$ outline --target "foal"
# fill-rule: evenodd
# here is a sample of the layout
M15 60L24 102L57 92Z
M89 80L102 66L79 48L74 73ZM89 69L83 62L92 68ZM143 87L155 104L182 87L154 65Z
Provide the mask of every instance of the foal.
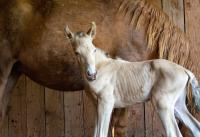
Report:
M150 99L152 102L161 120L166 132L167 137L182 137L177 124L175 117L185 124L191 131L194 137L200 137L200 124L189 112L186 107L186 103L185 103L188 86L190 83L192 87L192 93L195 101L195 105L200 109L200 91L198 87L198 83L193 73L183 67L169 61L162 59L152 60L140 62L130 62L123 60L109 58L104 52L93 45L92 41L96 33L96 26L93 22L91 27L87 33L81 32L72 33L67 26L65 30L67 35L71 42L72 46L82 68L82 72L85 82L86 87L97 101L98 108L97 113L97 118L95 128L94 137L107 137L110 119L113 108L130 106L136 103L144 102Z

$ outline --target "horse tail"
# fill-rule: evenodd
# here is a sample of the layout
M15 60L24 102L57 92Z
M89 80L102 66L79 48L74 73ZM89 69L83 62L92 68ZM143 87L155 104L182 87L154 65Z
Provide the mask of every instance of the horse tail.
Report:
M192 72L186 69L187 70L185 70L187 74L189 77L189 81L188 81L192 88L192 92L190 93L193 95L190 95L189 100L192 100L191 104L189 104L193 106L191 107L196 109L194 110L198 109L196 110L200 111L200 88L198 82L198 81L195 76Z

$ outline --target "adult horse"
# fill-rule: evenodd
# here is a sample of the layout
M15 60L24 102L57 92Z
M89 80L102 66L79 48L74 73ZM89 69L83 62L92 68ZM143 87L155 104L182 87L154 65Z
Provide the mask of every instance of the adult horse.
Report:
M89 0L85 1L79 0L19 0L0 0L0 7L1 9L0 14L0 97L0 114L4 116L10 89L12 88L20 74L23 73L40 84L51 88L69 91L83 90L83 86L78 67L71 48L66 43L63 32L63 28L66 22L73 28L79 29L87 28L88 22L95 21L98 26L98 35L93 43L113 56L117 56L130 61L158 58L164 58L169 59L185 66L197 74L200 74L200 72L194 69L199 65L190 53L188 46L188 41L183 32L173 25L165 14L145 1L137 0ZM114 120L118 122L119 127L124 127L124 123L119 120ZM121 136L124 130L119 128L115 130ZM117 111L116 115L122 114Z

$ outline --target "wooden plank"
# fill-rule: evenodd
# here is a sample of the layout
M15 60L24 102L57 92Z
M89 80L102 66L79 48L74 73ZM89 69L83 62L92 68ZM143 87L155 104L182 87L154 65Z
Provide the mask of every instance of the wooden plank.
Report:
M173 0L167 1L169 0L164 0L163 3L163 9L168 15L173 22L174 23L183 31L185 31L185 28L184 15L185 17L184 12L185 12L184 9L184 0ZM188 134L184 137L187 137L192 136ZM185 130L183 127L182 130L183 128L185 132Z
M145 102L145 136L148 137L165 137L165 130L164 132L163 127L160 119L156 112L155 113L154 108L151 102L147 102L146 104ZM151 0L151 2L155 3L161 10L162 8L162 1L160 0Z
M162 125L160 118L158 116L156 111L155 111L153 106L151 102L149 102L145 104L145 115L146 131L146 137L166 137L166 134Z
M9 137L27 137L26 126L26 92L25 88L26 90L25 84L26 84L25 80L25 76L21 76L16 86L12 92L11 97L9 111L9 115L8 113L9 119Z
M186 32L189 38L191 43L190 44L191 49L193 54L192 53L191 59L193 63L195 60L195 63L200 64L200 61L198 60L200 56L199 52L200 48L200 39L199 35L200 31L200 4L199 0L185 0L185 20ZM199 79L200 77L200 69L198 68L194 68L195 74L196 74ZM199 65L194 65L197 66Z
M92 137L94 132L95 121L96 111L97 111L96 107L92 101L91 98L89 98L86 94L86 92L83 92L83 99L84 111L83 115L84 119L84 124L85 136L88 137Z
M184 31L184 7L183 0L163 0L163 9L165 13L167 13L170 18L173 22L174 23L180 28Z
M185 31L184 13L185 12L184 9L184 0L173 0L167 1L169 0L164 0L163 3L163 9L168 15L173 22L174 23L183 31ZM188 137L190 136L189 134L186 136L184 137Z
M145 135L145 123L144 119L145 121L145 117L144 113L145 115L144 108L145 104L143 103L141 104L139 104L135 105L130 108L129 107L128 118L128 126L126 134L126 137L134 136L137 137L144 137Z
M8 132L9 134L8 129L9 129L8 126L8 116L6 116L3 121L3 122L0 132L0 137L9 137L9 135Z
M184 15L183 0L163 0L162 3L164 5L162 5L164 12L166 12L172 21L184 31ZM146 121L145 119L146 125L146 136L148 137L152 137L156 136L157 137L166 136L163 127L159 118L155 112L153 110L153 105L152 107L151 103L147 103L145 107L147 113L146 114Z
M129 118L128 123L128 128L126 133L126 137L145 137L145 128L144 124L145 126L144 112L145 114L144 109L144 104L137 104L135 105L129 109L128 120Z
M45 88L45 106L46 124L46 137L64 137L64 103L64 93L60 91L53 90L48 88Z
M83 95L82 91L78 91L80 92L68 92L64 93L64 101L65 119L65 137L82 137L84 136L83 119L83 105L82 101Z
M199 70L200 62L200 53L199 55L200 49L200 39L199 35L200 31L200 1L198 0L184 0L185 12L185 23L186 33L190 40L190 49L191 53L189 58L189 62L188 66L191 70L197 77L197 79L200 79L200 68ZM185 132L183 133L184 137L190 137L189 132ZM196 113L197 114L194 114L196 118L200 121L200 114Z
M128 118L129 119L128 122L126 134L126 137L134 136L137 137L143 137L145 136L144 119L144 104L139 104L135 105L129 109ZM88 96L84 93L84 102L83 100L84 106L84 122L85 136L90 137L94 136L93 135L95 122L95 117L96 107ZM111 133L108 134L111 135ZM111 132L110 130L109 132Z
M45 135L45 123L44 100L44 87L41 86L32 81L28 78L26 79L26 83L27 101L27 136L30 137L44 137Z

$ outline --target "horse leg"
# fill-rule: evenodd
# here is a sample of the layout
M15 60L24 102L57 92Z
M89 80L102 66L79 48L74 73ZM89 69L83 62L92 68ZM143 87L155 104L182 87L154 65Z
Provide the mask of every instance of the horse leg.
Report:
M178 127L178 125L175 118L174 113L174 106L171 100L169 99L174 97L170 97L166 94L167 95L160 97L162 96L156 97L152 97L152 101L156 110L157 110L159 116L161 120L167 135L167 137L182 137L182 135Z
M128 108L118 108L114 109L114 111L112 117L111 127L112 131L112 137L125 137L125 132L127 127L128 121Z
M8 62L4 60L5 61L0 60L3 62L0 62L0 127L2 124L4 116L5 118L6 113L6 109L8 101L9 95L10 93L9 92L13 86L15 82L12 81L15 81L16 77L19 77L13 73L13 75L11 74L13 66L13 64L16 62L13 60L9 60Z
M98 104L97 117L95 127L94 137L107 137L108 135L108 131L109 127L110 119L114 105L114 99L113 97L106 96L98 98Z
M192 133L194 137L200 137L200 124L190 113L187 108L185 103L186 99L186 92L183 92L185 93L181 96L180 97L176 103L175 108L175 116L189 129Z

